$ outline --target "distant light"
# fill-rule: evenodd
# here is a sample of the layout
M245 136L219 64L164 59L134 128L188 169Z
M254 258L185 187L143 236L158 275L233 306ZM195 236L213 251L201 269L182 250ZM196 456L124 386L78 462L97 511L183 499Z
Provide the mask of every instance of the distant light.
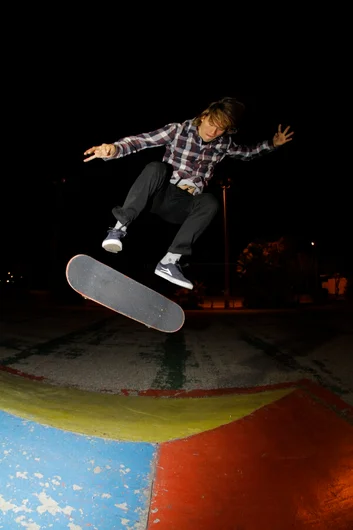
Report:
M315 246L315 242L313 240L311 243L312 246Z

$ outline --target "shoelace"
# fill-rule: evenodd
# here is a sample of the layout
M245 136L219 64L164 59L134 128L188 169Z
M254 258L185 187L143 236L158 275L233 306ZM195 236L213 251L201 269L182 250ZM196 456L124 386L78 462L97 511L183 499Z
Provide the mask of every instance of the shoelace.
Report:
M124 231L120 229L118 229L114 227L108 229L109 233L111 231L119 232L119 238L125 237L126 235L126 231Z
M175 265L177 269L178 269L181 274L183 274L181 265L177 262L176 261Z

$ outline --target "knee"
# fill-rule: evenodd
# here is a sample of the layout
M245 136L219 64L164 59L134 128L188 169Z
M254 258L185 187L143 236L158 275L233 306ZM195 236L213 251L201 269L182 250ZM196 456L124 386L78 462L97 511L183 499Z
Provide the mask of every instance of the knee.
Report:
M154 161L149 163L145 166L145 171L152 175L159 176L164 176L167 174L168 168L167 164L158 161Z
M168 165L162 162L154 161L147 164L140 175L140 177L145 183L148 182L153 186L157 186L158 187L164 184L168 177Z
M204 193L194 198L199 202L199 204L202 208L202 209L206 211L212 216L216 215L220 207L220 206L219 202L215 196L209 193Z

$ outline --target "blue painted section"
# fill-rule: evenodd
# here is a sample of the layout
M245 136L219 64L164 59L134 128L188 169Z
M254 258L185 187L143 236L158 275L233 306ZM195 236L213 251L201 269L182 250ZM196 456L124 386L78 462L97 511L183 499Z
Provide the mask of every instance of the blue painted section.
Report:
M24 529L29 530L51 529L56 530L134 530L146 527L152 486L152 476L156 454L156 445L148 443L121 442L80 435L28 421L0 411L0 528L6 530Z

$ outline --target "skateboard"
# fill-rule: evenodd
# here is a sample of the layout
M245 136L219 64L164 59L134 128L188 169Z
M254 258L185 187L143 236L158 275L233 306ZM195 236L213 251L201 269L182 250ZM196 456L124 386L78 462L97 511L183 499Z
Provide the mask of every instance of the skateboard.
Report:
M74 290L84 297L149 327L164 332L170 333L178 331L184 325L185 317L183 309L176 303L157 292L87 255L79 254L70 259L66 268L66 277L69 284Z

